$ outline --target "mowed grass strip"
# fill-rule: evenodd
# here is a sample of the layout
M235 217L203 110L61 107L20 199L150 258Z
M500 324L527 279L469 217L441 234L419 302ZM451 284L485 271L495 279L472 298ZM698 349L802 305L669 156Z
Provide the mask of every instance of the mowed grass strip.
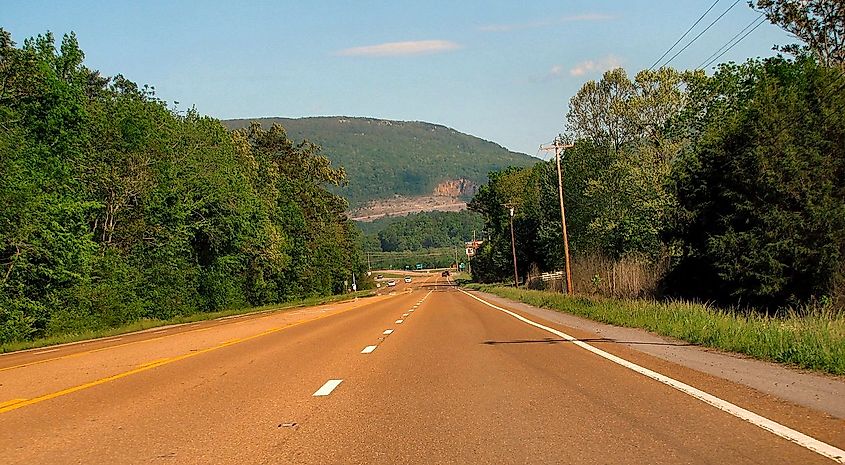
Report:
M744 354L758 359L777 362L838 375L845 374L845 315L822 311L809 312L805 315L792 311L782 316L773 316L715 308L707 305L684 302L660 302L644 300L621 300L600 298L570 297L563 294L542 291L515 289L511 287L472 284L466 287L487 292L534 306L569 313L612 325L645 329L652 332L703 346Z
M281 303L255 307L235 308L212 312L199 312L164 320L156 319L144 319L122 325L118 327L57 334L28 341L18 341L0 344L0 353L4 353L68 343L115 336L140 331L157 327L196 322L231 316L276 312L337 302L358 298L370 297L375 295L375 290L366 290L353 293L342 294L330 296L314 297Z

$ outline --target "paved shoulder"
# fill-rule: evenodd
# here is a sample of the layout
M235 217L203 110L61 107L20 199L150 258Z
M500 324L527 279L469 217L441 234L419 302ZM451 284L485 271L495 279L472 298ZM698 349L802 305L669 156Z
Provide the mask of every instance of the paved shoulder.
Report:
M484 292L472 292L487 300L549 321L594 334L599 338L605 338L630 349L645 353L692 369L738 383L798 405L816 410L840 419L845 419L845 378L813 373L805 371L685 343L678 340L660 336L641 329L619 327L597 322L569 314L532 306Z

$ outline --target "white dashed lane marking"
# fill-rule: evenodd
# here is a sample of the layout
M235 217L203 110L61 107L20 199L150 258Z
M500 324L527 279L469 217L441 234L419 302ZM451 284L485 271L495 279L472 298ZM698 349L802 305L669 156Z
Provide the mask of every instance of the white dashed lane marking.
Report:
M332 379L327 381L324 385L313 394L313 396L318 397L323 396L327 396L332 393L333 390L339 386L342 382L342 380Z
M373 352L377 347L376 345L369 345L371 346L367 346L360 352L363 354L368 354Z
M387 329L382 333L385 335L389 335L393 333L393 329Z
M399 319L394 322L397 324L402 324L403 322L403 320L401 319Z

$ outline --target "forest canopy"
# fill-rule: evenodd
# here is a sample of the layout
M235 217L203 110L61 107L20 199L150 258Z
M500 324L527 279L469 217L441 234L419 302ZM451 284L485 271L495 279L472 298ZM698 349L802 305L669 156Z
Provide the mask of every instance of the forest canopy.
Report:
M845 308L845 89L845 75L838 66L828 66L812 54L799 54L794 58L776 57L720 65L711 77L700 71L681 72L667 68L641 71L630 79L622 68L607 71L599 81L588 81L571 100L566 121L575 145L564 153L563 173L568 225L574 259L595 256L609 259L669 264L660 288L666 295L768 309L817 303ZM493 173L469 205L483 216L491 237L474 262L475 277L484 281L503 281L513 276L506 204L516 206L514 222L518 271L524 277L534 265L541 270L563 270L560 219L554 162L527 168L514 168ZM589 278L595 283L606 277L598 275Z
M291 140L280 125L264 129L256 124L231 133L219 121L192 110L180 113L156 97L151 87L138 85L121 76L106 77L84 65L84 56L73 33L64 36L58 48L52 34L38 35L17 46L8 32L0 29L0 216L0 343L70 332L111 327L146 318L164 319L179 315L342 292L353 271L364 272L358 230L345 218L346 201L326 188L345 183L345 171L333 166L314 143Z

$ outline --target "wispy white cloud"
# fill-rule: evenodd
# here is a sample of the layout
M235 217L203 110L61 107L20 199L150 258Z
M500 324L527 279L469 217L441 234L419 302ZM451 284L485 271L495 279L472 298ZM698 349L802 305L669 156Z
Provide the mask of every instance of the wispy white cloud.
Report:
M588 60L577 64L573 67L569 69L569 76L581 76L593 73L603 73L603 72L611 69L618 68L621 64L620 60L612 55L610 55L602 59L596 60ZM552 69L551 73L557 73L558 76L562 75L563 67L560 65L555 65Z
M344 56L362 56L377 57L392 56L415 55L439 53L455 50L461 47L457 43L445 40L423 40L419 41L392 42L373 45L349 48L338 51L335 55Z
M548 78L555 78L563 76L564 71L565 69L563 65L558 64L553 66L550 70L547 75Z
M491 32L508 32L518 30L533 29L549 27L572 22L597 21L602 21L614 19L614 16L596 13L586 13L588 14L573 15L550 19L522 23L500 24L487 25L478 27L478 31Z

